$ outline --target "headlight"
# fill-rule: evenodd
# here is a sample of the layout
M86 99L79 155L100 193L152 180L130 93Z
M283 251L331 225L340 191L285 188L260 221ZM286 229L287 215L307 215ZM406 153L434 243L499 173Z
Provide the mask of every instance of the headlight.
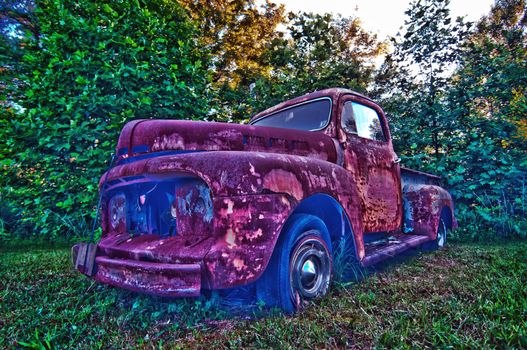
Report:
M125 217L126 209L126 196L122 193L118 193L110 199L109 208L109 218L111 228L114 230L118 229L121 224L126 222L126 215Z

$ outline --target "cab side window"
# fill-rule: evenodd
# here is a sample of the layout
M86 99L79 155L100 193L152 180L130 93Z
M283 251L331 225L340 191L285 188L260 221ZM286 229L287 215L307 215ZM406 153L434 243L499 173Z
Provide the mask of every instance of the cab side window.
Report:
M356 134L360 137L380 141L386 141L386 138L384 134L379 116L373 108L355 102L349 101L344 104L341 121L343 130L348 133Z

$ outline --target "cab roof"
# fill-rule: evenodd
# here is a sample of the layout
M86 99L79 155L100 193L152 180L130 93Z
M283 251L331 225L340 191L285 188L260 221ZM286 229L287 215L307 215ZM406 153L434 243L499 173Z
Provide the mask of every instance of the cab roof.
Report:
M333 101L337 101L340 96L347 94L351 94L368 100L373 102L370 98L352 90L343 88L330 88L321 90L305 94L283 102L279 104L269 108L253 116L250 121L251 122L264 116L272 114L278 111L297 104L307 101L323 97L330 97Z

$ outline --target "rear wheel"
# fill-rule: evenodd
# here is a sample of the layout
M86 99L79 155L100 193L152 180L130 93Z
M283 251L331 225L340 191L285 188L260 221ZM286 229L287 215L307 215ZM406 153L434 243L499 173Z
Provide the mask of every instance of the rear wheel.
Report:
M438 225L438 230L436 240L437 247L440 249L443 248L446 243L447 235L447 229L445 221L441 218Z
M326 226L320 219L314 216L305 214L295 214L288 221L284 227L265 272L257 283L257 295L260 300L264 301L266 306L277 307L288 313L294 312L302 308L312 299L325 295L329 288L332 272L332 254L329 236Z
M439 221L438 226L436 237L435 241L430 241L423 244L422 248L426 251L441 249L445 246L447 238L447 233L448 229L447 228L445 219L442 216Z

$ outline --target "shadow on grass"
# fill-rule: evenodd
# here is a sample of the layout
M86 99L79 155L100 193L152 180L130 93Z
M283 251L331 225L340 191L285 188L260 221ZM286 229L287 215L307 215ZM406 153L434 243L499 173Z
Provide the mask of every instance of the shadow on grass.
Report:
M69 246L24 244L2 247L3 260L0 264L0 296L2 303L0 307L0 319L4 319L0 332L0 348L21 347L25 343L29 347L47 346L48 342L55 347L72 348L98 348L102 344L118 348L128 348L127 340L134 339L138 347L154 339L159 343L168 342L184 338L194 332L213 334L217 331L239 327L245 320L253 324L263 318L278 320L283 315L279 310L267 308L256 300L255 285L221 291L204 291L204 295L198 298L173 299L149 296L135 293L97 283L74 271L70 261ZM397 257L364 272L353 271L355 281L361 281L370 275L408 261L418 255L417 251ZM339 284L347 288L354 288L353 283Z

